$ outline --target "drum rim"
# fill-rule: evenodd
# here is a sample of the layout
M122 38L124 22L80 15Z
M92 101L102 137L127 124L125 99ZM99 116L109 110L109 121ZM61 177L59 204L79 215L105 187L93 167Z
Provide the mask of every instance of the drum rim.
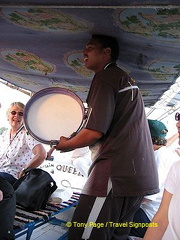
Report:
M67 95L72 97L72 95L79 104L80 105L82 112L83 117L85 113L85 108L83 102L77 94L68 89L59 87L49 87L47 88L42 89L35 93L34 94L28 101L25 106L24 111L24 125L28 133L34 138L38 141L45 144L50 145L55 145L60 141L55 139L51 140L46 140L38 136L34 133L33 132L28 124L27 120L28 116L28 111L29 113L30 108L35 101L41 97L42 97L49 94L56 93L62 93L67 96ZM77 131L78 132L82 125L83 122L83 118Z

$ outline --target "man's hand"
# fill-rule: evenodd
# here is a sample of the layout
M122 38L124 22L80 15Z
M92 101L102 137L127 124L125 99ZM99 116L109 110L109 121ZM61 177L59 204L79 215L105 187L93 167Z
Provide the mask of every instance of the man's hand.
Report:
M71 150L69 149L67 149L67 143L69 139L70 138L67 138L63 136L61 138L60 136L60 141L59 142L56 146L56 148L55 146L56 150L69 151Z

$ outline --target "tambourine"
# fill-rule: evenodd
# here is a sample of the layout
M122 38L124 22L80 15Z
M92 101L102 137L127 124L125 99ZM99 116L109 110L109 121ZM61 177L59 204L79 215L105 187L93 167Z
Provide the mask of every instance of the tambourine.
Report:
M27 103L24 112L24 123L25 127L30 135L39 141L45 144L52 145L50 146L58 144L60 136L70 137L79 131L84 125L89 115L88 110L84 105L80 98L76 94L71 91L67 89L56 87L50 87L39 91L34 94Z

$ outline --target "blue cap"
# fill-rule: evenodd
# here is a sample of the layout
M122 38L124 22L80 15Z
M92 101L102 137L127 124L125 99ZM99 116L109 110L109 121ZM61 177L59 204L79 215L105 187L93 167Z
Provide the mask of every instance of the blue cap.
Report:
M155 120L149 120L148 118L149 130L150 128L151 137L165 138L167 134L168 131L166 126L161 121Z

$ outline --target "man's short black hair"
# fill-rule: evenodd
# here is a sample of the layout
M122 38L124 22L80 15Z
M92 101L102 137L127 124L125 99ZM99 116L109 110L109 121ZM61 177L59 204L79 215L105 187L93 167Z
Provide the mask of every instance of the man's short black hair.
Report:
M93 39L97 39L97 41L101 44L103 48L108 48L108 46L111 50L111 57L113 61L117 61L117 60L119 56L119 47L118 40L114 37L109 36L105 35L93 34L92 37Z
M160 146L160 145L165 146L167 145L167 140L164 138L156 137L152 137L152 143Z

